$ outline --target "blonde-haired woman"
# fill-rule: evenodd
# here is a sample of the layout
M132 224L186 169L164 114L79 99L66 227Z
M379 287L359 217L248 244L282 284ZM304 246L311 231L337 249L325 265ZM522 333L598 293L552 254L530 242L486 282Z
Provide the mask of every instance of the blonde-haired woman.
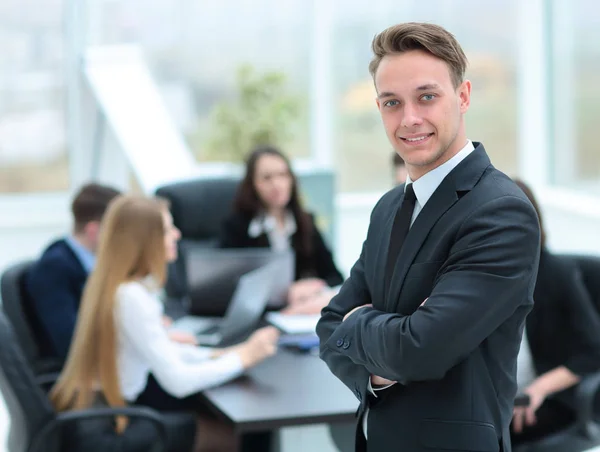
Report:
M212 349L177 343L170 340L162 323L162 305L156 293L165 280L166 265L177 257L177 242L181 235L174 225L166 203L157 199L122 195L111 203L104 219L96 266L85 287L73 342L63 371L51 394L52 401L59 411L89 407L100 399L112 407L121 407L129 403L146 405L164 411L197 410L199 403L193 396L198 392L231 379L275 353L278 334L274 328L263 328L254 333L246 342L228 349ZM211 450L210 441L226 439L227 434L215 435L221 429L212 427L199 432L196 450ZM126 429L127 420L117 419L116 429L119 433ZM223 443L218 450L227 450Z

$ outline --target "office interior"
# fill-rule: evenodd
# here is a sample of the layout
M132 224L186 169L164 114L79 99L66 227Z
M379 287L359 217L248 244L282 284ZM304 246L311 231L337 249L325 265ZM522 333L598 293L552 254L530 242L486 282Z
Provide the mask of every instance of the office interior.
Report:
M291 160L300 179L304 202L315 214L339 269L346 277L362 249L371 210L381 195L393 186L392 155L374 100L374 88L368 69L372 36L391 24L408 21L434 22L448 28L461 42L470 61L467 76L473 83L472 102L467 118L469 139L483 142L494 165L508 175L523 179L533 188L543 211L549 248L557 253L600 256L600 149L596 134L600 116L600 6L594 0L375 0L368 2L357 0L3 0L0 4L0 146L0 274L19 261L37 258L49 242L70 232L69 204L74 194L85 182L96 181L136 193L152 195L160 188L177 182L240 177L244 151L235 147L219 111L252 129L254 118L244 110L239 98L252 89L276 93L260 106L271 119L269 133ZM281 451L288 452L304 450L336 451L326 424L318 423L281 428ZM11 417L0 402L0 451L6 442Z

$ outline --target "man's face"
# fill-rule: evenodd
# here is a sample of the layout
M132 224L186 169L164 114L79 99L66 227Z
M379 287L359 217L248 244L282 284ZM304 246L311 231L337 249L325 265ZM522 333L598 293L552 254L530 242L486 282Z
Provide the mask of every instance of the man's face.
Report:
M448 160L466 144L466 136L463 115L469 108L471 84L466 80L455 90L448 65L442 60L422 51L411 51L384 57L381 62L375 75L375 83L378 96L376 100L388 138L396 151L404 160L411 179L415 180Z
M97 251L100 233L101 226L100 225L100 221L91 221L85 225L84 230L85 239L87 246L91 252L95 254Z

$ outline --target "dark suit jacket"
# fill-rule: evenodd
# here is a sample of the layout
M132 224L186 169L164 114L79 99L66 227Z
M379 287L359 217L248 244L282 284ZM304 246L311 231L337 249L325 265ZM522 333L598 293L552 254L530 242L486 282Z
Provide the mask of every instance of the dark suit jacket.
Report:
M30 301L31 309L43 354L48 357L66 358L70 345L76 322L77 315L83 290L88 274L71 248L65 240L58 240L50 245L31 269L26 278L26 288Z
M564 366L578 376L585 376L600 370L600 318L585 286L580 272L575 262L563 256L553 254L544 248L541 254L537 280L534 295L534 306L526 321L526 332L536 373L540 375L560 366ZM573 408L573 387L555 395L560 400Z
M313 231L312 242L313 252L311 256L307 257L296 253L296 261L295 265L296 273L296 280L309 277L316 277L325 280L329 286L335 286L341 284L343 281L342 275L336 267L330 252L313 220ZM268 236L264 233L255 238L248 236L248 228L252 218L240 213L234 213L225 220L222 228L219 242L222 248L239 248L262 247L270 247ZM299 239L298 234L292 235L292 248L296 249Z
M368 405L368 451L400 450L404 452L465 450L485 452L510 451L509 427L516 390L516 362L526 315L531 310L540 250L540 230L535 210L520 189L507 177L492 166L481 143L474 143L476 149L447 176L425 205L413 224L396 262L389 294L384 293L384 273L393 219L403 200L404 186L399 186L383 196L373 210L366 240L359 258L339 293L323 311L317 329L321 344L321 356L335 375L353 391L360 402L359 419ZM372 374L399 382L375 398L367 394L367 384ZM343 316L355 307L370 303L374 305L357 311L342 322Z

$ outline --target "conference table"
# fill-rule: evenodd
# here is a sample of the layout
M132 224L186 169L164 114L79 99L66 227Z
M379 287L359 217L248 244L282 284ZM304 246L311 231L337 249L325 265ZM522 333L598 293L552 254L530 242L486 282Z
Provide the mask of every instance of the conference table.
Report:
M358 403L355 395L331 373L324 362L312 353L303 353L281 347L277 354L249 370L242 376L226 384L201 392L201 400L216 416L231 424L238 437L247 432L274 431L287 427L325 423L329 424L354 422ZM181 303L167 303L165 311L175 319L186 314Z
M216 414L232 424L237 434L255 431L275 430L286 427L310 424L353 422L358 405L358 401L351 391L332 375L326 365L317 356L284 350L279 351L276 355L248 371L246 375L224 385L204 391L202 395L207 405Z

